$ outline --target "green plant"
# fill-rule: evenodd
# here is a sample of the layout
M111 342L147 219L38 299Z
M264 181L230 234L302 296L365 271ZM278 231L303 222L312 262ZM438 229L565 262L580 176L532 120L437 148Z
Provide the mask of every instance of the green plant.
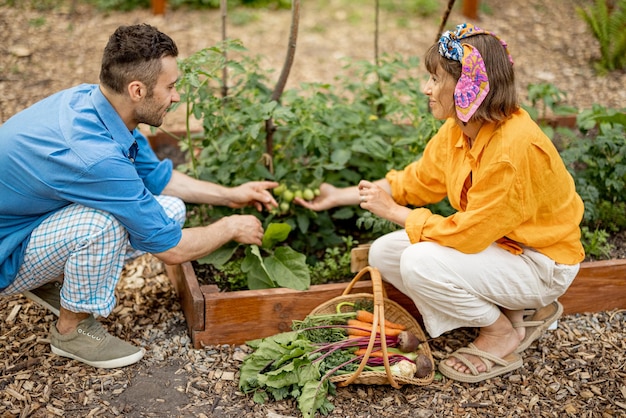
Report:
M581 230L583 246L586 254L591 257L598 258L609 258L612 246L608 241L609 233L601 229L596 229L592 231L584 225Z
M288 224L271 223L266 228L261 246L251 245L245 247L245 256L241 259L241 263L236 263L246 277L246 288L251 289L263 289L281 287L299 290L307 290L310 285L310 273L304 255L297 252L285 245L276 245L286 240L291 230ZM242 244L231 243L196 261L200 264L211 264L223 271L232 269L234 263L228 263Z
M567 94L551 83L540 83L538 84L528 84L528 99L530 102L530 107L526 106L525 107L535 119L546 119L548 116L548 111L556 115L574 114L578 112L575 107L563 104Z
M330 282L336 282L345 281L350 278L352 274L350 269L351 265L351 249L357 244L351 236L342 237L343 243L344 244L325 249L323 257L311 266L311 284L322 284Z
M601 71L612 71L626 68L626 29L626 0L596 0L593 6L587 9L579 7L576 9L579 15L586 23L594 36L599 42L601 58L596 67Z
M577 190L584 202L585 206L584 225L592 229L603 229L613 231L618 231L626 228L626 195L624 191L626 187L626 142L624 138L626 134L626 114L625 110L608 109L595 104L591 109L581 112L577 118L577 124L583 135L572 139L561 153L562 157L575 180Z
M150 8L150 0L89 0L89 2L95 5L99 9L105 11L115 10L122 11L129 11L134 10L140 8Z
M529 84L527 88L528 90L528 99L531 104L522 104L522 106L540 126L543 131L549 138L554 139L555 135L555 128L549 124L549 114L556 115L575 115L578 111L575 107L567 105L563 103L566 97L566 93L551 83L540 83L538 84Z
M290 203L294 194L313 195L320 183L326 181L339 185L355 184L361 178L380 179L389 169L403 166L419 156L428 141L441 124L429 115L426 97L419 91L419 80L412 74L419 63L415 58L404 60L399 57L384 56L377 65L361 62L345 65L346 74L337 78L337 85L313 83L303 84L299 88L285 91L279 101L272 100L272 89L268 87L269 72L260 70L257 59L250 58L239 41L228 41L222 45L202 50L180 62L179 93L188 118L202 121L203 133L194 135L188 125L187 133L180 140L180 148L188 153L188 162L178 168L197 178L205 179L228 186L234 186L250 180L271 179L282 184L274 191L281 209L260 216L265 226L278 222L289 225L292 232L283 245L308 255L308 264L314 266L326 255L324 250L345 244L344 238L354 236L357 220L365 212L356 206L317 213ZM257 213L251 210L192 205L189 210L188 225L202 224L233 213ZM266 122L271 118L274 125L270 150ZM229 86L226 90L222 84L224 68L228 71ZM364 239L372 235L371 231L363 230L358 234ZM267 280L258 280L255 285L264 282L269 286L275 285Z
M247 57L241 43L232 41L221 46L200 51L180 62L181 76L179 86L181 105L186 107L188 116L203 121L203 134L198 136L188 133L181 141L181 148L188 151L189 163L179 168L196 177L232 186L251 180L272 179L282 183L291 190L310 188L314 190L323 180L339 185L353 184L362 178L379 179L391 168L401 167L419 156L428 140L440 125L428 112L426 97L418 90L419 82L410 72L419 64L416 59L403 60L398 57L385 57L378 66L368 63L349 63L346 68L347 75L337 78L337 85L303 84L300 88L285 91L279 103L270 99L271 89L267 86L268 74L259 69L257 60ZM345 231L354 229L354 222L363 211L358 208L345 208L327 213L315 213L298 206L291 205L266 217L263 222L268 223L277 219L292 226L293 232L290 243L296 250L311 254L340 243ZM195 210L199 217L189 222L204 222L209 218L221 217L233 211L226 208L207 208L203 211ZM267 153L265 122L271 117L276 127L273 138L273 159ZM225 66L229 71L228 97L222 97L221 75ZM224 49L235 59L224 61Z

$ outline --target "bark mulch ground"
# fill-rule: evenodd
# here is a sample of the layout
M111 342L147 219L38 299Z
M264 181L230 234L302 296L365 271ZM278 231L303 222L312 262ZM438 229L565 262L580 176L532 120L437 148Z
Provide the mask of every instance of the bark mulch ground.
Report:
M146 357L136 365L118 370L99 370L50 354L48 331L56 318L22 296L0 298L0 417L281 417L300 416L292 400L258 405L237 390L239 366L248 349L244 346L213 346L193 350L182 311L161 263L146 255L128 266L118 287L119 307L103 321L110 332L147 349ZM330 417L626 417L626 309L564 316L555 330L548 332L524 353L524 368L479 384L459 383L439 377L427 387L353 386L338 390ZM101 52L108 37L118 25L149 22L176 39L183 57L220 40L219 11L177 10L158 18L143 10L126 13L100 13L83 2L61 2L31 2L40 6L53 5L52 9L38 10L21 1L0 4L0 124L16 112L57 90L85 82L97 83ZM618 72L598 77L589 61L597 57L598 45L577 19L574 8L590 1L529 0L525 2L484 0L479 24L506 38L515 57L521 96L529 83L549 82L567 93L565 102L583 110L596 103L611 107L624 106L626 73ZM299 41L288 87L295 87L299 81L330 82L341 70L343 57L373 59L373 7L347 7L339 0L313 2L303 2ZM262 67L281 71L290 23L288 10L231 12L231 22L243 19L247 23L229 26L229 37L242 39L252 54L262 56ZM434 38L438 17L425 18L408 13L384 11L381 17L381 52L420 56ZM472 330L456 330L431 342L437 360L473 339ZM184 127L184 119L175 113L166 119L166 129L175 130ZM454 11L448 26L467 20Z
M129 265L118 287L119 307L103 321L110 332L147 349L146 357L136 365L116 370L99 370L52 354L49 349L48 330L55 320L53 315L21 296L0 299L0 400L0 417L238 417L300 417L295 402L285 401L259 405L237 390L239 365L249 349L245 346L209 346L202 349L193 349L178 300L160 262L151 256L144 256ZM336 407L329 417L603 417L626 417L626 309L563 316L555 330L549 331L524 353L524 367L513 372L478 384L460 383L440 377L426 387L404 387L398 390L385 386L356 385L338 390L333 402ZM433 340L431 346L437 361L474 338L472 329L461 329Z

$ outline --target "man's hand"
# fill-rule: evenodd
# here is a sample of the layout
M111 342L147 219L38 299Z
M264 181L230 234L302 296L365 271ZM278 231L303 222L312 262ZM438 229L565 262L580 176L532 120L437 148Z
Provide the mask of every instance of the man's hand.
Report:
M264 233L264 230L259 219L252 215L232 215L224 218L229 223L229 228L233 235L232 239L238 243L247 244L255 244L261 247Z
M252 205L259 211L263 211L263 206L267 210L278 207L278 204L268 189L272 189L280 185L276 182L268 181L252 181L230 189L228 195L228 207L233 208L239 208Z

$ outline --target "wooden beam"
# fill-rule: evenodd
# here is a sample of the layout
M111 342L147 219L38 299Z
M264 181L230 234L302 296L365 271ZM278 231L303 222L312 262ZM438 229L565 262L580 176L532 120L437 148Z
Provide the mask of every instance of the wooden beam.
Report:
M152 13L155 15L163 15L165 14L166 4L166 0L151 0L151 5Z
M319 305L334 297L341 295L346 287L347 283L338 283L312 286L308 291L299 291L283 288L229 292L219 292L215 285L200 286L191 263L176 266L166 266L166 271L179 296L190 334L195 348L200 348L206 345L227 344L240 344L250 340L264 337L289 330L292 321L302 319ZM626 259L612 260L582 263L578 275L566 293L559 299L564 307L564 314L591 312L626 308ZM388 298L398 303L421 323L421 315L411 299L386 282L385 289ZM356 283L351 293L372 293L371 282L367 280ZM363 257L363 253L359 251L359 257Z
M463 0L462 3L462 14L466 17L474 20L478 19L478 8L479 0Z

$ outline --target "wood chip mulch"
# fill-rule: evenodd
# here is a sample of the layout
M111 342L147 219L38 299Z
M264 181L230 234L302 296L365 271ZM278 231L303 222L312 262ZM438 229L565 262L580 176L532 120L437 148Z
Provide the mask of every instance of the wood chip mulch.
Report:
M118 287L119 304L113 313L102 321L110 332L147 349L146 357L137 364L126 368L109 370L96 369L52 354L49 347L48 331L56 319L52 314L20 295L0 299L0 417L300 417L294 401L284 401L258 405L237 390L239 364L248 351L246 346L213 346L193 350L179 303L161 264L154 257L145 256L128 265ZM556 329L548 332L524 353L524 367L506 375L477 384L460 383L438 376L431 385L424 387L404 387L398 390L384 386L354 386L339 389L333 400L335 408L329 417L603 417L626 417L626 309L564 316ZM437 361L474 338L472 330L457 330L434 340L431 345Z

